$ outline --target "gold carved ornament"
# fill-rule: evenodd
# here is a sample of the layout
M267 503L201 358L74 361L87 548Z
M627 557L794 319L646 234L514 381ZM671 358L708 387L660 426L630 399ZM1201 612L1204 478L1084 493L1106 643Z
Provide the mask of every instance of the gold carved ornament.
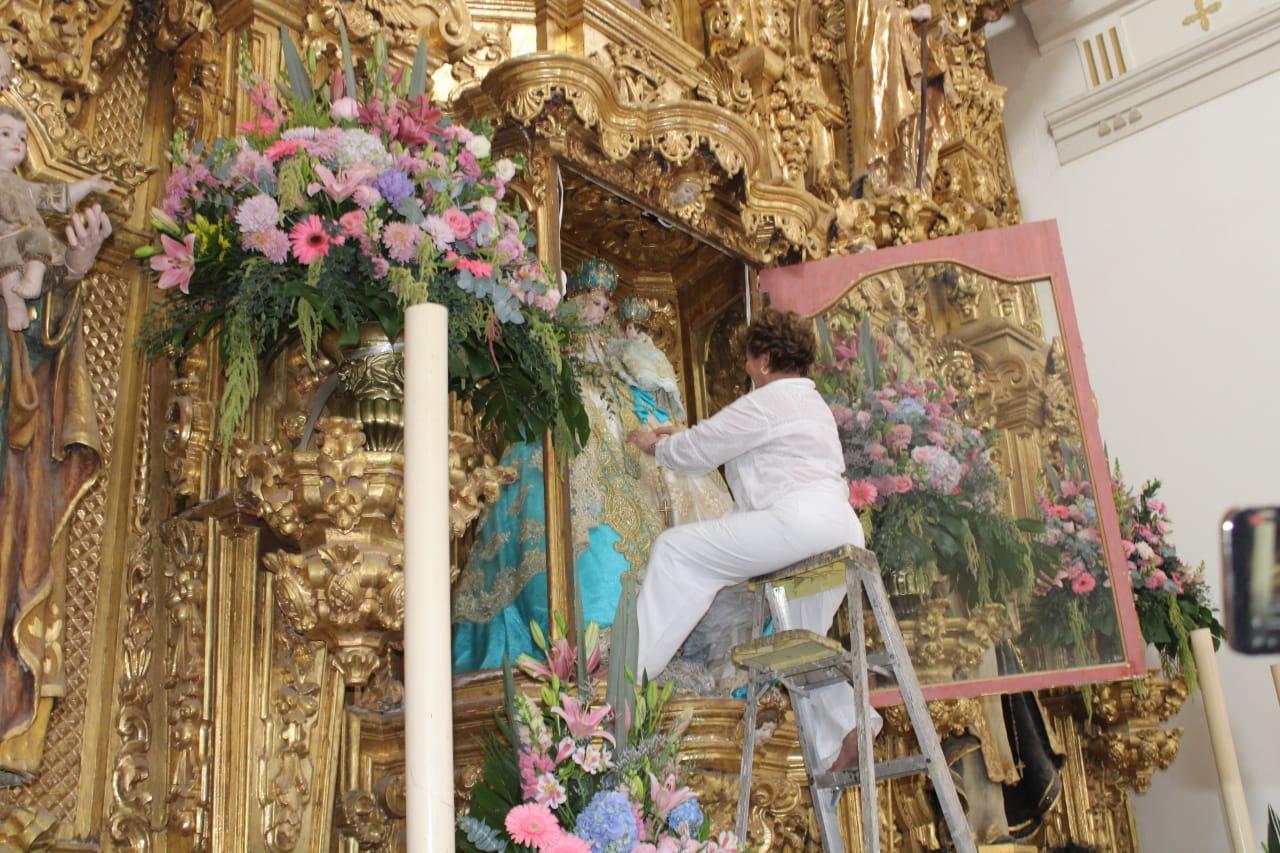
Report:
M317 423L318 451L288 450L275 443L253 446L242 440L235 445L233 466L248 510L280 537L297 545L299 552L280 550L264 555L263 566L274 575L275 601L288 626L310 640L324 640L349 684L362 685L379 665L391 632L401 630L404 611L403 550L400 511L404 461L399 454L364 450L365 436L352 419L325 416Z

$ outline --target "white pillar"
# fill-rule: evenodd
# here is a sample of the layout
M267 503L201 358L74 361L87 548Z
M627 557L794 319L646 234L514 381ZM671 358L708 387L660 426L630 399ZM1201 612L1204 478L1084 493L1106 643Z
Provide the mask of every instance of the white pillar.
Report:
M452 853L454 849L454 805L448 503L448 426L447 309L436 304L419 304L406 309L405 326L404 440L405 706L407 823L408 850L412 853Z
M1254 841L1247 811L1245 795L1230 727L1227 709L1218 671L1212 635L1209 629L1203 628L1191 632L1190 639L1198 675L1212 747L1214 754L1228 833L1234 853L1256 853L1258 848Z

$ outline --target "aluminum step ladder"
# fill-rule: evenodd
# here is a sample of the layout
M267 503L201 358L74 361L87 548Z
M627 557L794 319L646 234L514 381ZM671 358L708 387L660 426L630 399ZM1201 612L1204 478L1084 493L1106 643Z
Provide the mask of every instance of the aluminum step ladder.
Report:
M889 602L874 553L849 545L814 556L747 584L755 592L752 640L733 649L733 663L748 672L745 732L738 795L736 831L741 843L746 844L758 699L776 679L788 689L796 719L809 785L825 853L844 853L837 810L843 789L860 787L863 853L880 853L876 782L922 772L929 774L956 852L978 852L897 621ZM861 722L870 718L868 668L894 674L922 753L875 763L869 726L858 725L858 769L832 773L820 765L813 738L811 690L840 682L851 682ZM851 630L848 650L833 639L792 627L787 601L842 587L846 590ZM864 591L886 645L885 655L866 654L863 613ZM775 634L763 636L765 602L771 612Z

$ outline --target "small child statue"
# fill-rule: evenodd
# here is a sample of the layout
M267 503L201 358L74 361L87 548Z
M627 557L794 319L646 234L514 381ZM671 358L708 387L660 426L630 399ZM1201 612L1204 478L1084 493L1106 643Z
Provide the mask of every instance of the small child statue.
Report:
M680 396L678 381L671 363L644 330L644 324L651 320L652 310L643 299L630 298L622 301L619 311L620 318L624 325L625 338L617 343L615 353L630 383L650 395L659 407L666 411L677 421L684 421L687 415Z
M48 264L62 264L65 247L48 230L41 215L41 210L67 214L91 193L107 193L114 185L99 175L73 182L39 183L28 181L18 174L18 167L26 160L28 129L24 118L15 108L0 106L0 291L3 295L8 329L24 331L30 323L26 301L42 295ZM6 52L0 47L0 71L11 67L11 61Z

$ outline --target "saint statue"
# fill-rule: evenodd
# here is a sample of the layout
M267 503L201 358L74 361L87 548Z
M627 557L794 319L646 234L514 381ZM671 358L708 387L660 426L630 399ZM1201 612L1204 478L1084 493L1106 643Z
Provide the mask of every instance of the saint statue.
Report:
M101 456L100 436L92 397L81 314L83 280L112 229L108 219L97 205L72 217L66 228L66 248L50 239L50 262L42 272L40 294L21 304L25 329L5 328L0 339L0 599L3 603L3 631L0 635L0 785L30 782L39 770L52 706L66 691L63 645L65 620L66 536L75 506L96 478ZM0 141L0 157L25 158L25 125L19 114L0 114L0 137L5 127L15 133ZM0 83L7 88L12 67L8 55L0 51ZM97 178L80 184L94 191L104 188ZM61 198L70 198L64 184Z
M652 542L667 525L719 516L730 508L730 497L719 475L691 479L660 470L654 461L626 443L626 434L643 424L682 424L684 408L670 362L653 343L644 326L652 318L648 307L636 299L622 302L628 332L622 331L611 299L618 282L617 272L603 260L587 259L568 278L569 300L585 330L573 344L579 356L579 386L591 427L590 438L570 466L570 498L576 588L581 598L584 623L612 626L626 573L640 582ZM499 464L516 469L518 476L480 516L475 542L453 590L453 670L460 673L501 666L504 656L513 662L521 654L536 655L529 622L548 628L544 486L541 446L516 442L505 451Z
M856 106L853 118L854 161L851 165L854 181L863 180L863 195L882 194L894 186L915 186L916 180L919 138L919 107L922 76L925 84L927 107L926 154L926 177L930 178L936 169L937 155L954 133L952 111L958 99L952 86L941 37L929 38L926 63L921 63L921 46L916 24L931 17L930 5L922 3L909 10L894 0L856 0L852 25L852 40L854 52L853 101Z

